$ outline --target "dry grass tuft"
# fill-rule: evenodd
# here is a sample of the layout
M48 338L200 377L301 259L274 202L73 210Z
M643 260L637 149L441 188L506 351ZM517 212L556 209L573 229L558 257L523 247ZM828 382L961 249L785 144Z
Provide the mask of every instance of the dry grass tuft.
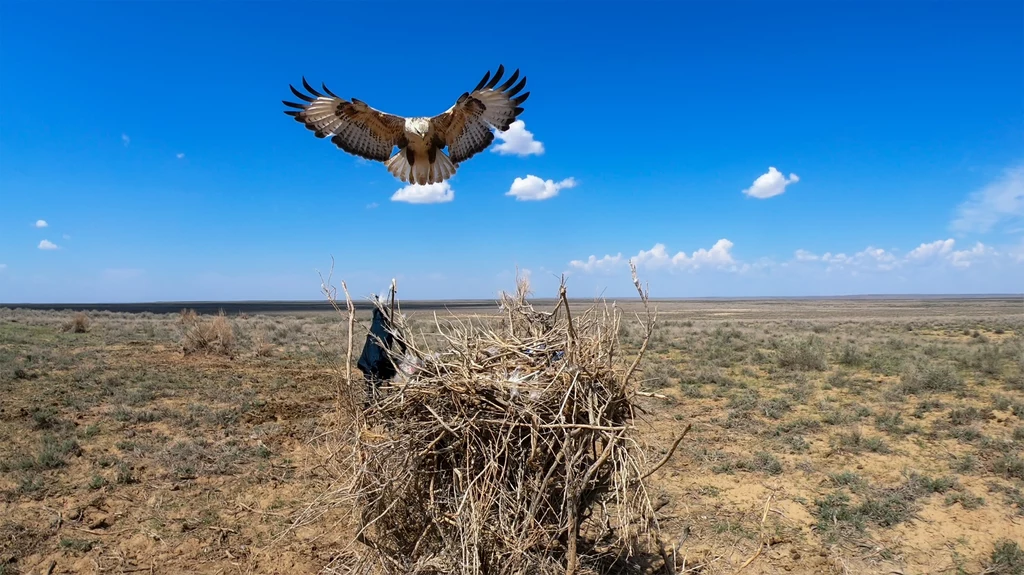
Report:
M275 347L272 343L268 341L264 332L260 330L253 338L253 353L254 357L269 357L273 355Z
M182 349L185 355L200 354L215 354L231 356L235 345L235 335L232 325L222 311L211 320L203 320L193 309L186 309L181 312L178 324L181 331L181 341Z
M76 333L84 333L88 332L91 324L89 317L84 312L77 312L72 316L70 320L66 322L61 326L61 330L65 332Z
M400 369L375 405L358 414L346 437L348 490L357 517L357 545L338 570L363 573L602 573L656 562L654 553L659 551L663 561L673 561L660 545L657 519L643 481L669 459L682 436L657 464L649 464L635 428L637 383L633 380L656 320L634 271L634 281L644 303L646 317L637 316L645 334L638 356L622 363L617 356L621 314L616 307L591 308L573 318L563 284L559 302L552 312L538 312L527 302L528 284L520 279L516 295L502 294L500 321L434 323L448 345L434 352L409 338L400 313L394 314L395 335L408 346L407 357L393 359ZM396 312L392 305L377 303L385 313Z

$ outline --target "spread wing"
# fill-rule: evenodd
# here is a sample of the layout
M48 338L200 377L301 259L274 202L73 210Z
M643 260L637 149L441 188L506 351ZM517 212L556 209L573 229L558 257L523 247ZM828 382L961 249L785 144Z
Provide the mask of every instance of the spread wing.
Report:
M503 131L508 130L511 124L523 111L522 105L529 97L530 91L517 95L526 85L526 76L517 83L520 73L518 69L501 85L497 85L504 73L503 64L499 66L493 77L487 72L472 92L464 93L451 108L431 119L437 131L446 144L451 161L457 164L486 149L495 138L491 128Z
M335 95L325 86L321 86L326 95L314 90L303 77L303 86L312 96L302 93L292 86L291 90L295 96L303 100L305 104L283 101L284 104L297 110L285 110L285 114L293 117L320 138L331 136L331 142L344 151L362 158L384 162L388 160L394 146L398 145L404 134L405 118L381 112L354 98L349 101Z

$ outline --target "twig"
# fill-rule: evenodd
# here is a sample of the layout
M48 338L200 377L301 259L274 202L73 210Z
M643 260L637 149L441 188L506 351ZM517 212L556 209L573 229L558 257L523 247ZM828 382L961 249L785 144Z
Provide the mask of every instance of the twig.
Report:
M675 554L670 558L665 548L664 542L659 536L658 541L659 551L664 563L667 575L676 575L675 560Z
M578 338L572 320L569 303L567 297L567 293L563 277L559 292L561 303L564 303L566 316L567 328L570 338L568 347L570 351L575 349L575 345Z
M346 363L345 367L346 377L346 384L350 394L353 392L352 381L352 360L353 338L355 319L355 308L347 288L346 282L343 280L341 284L345 294L346 302L346 306L348 313L348 325L347 346ZM341 392L339 388L338 400L340 409L341 399Z
M629 380L639 365L646 351L650 341L653 330L654 319L652 319L649 307L648 294L642 287L637 275L636 266L634 262L630 259L629 264L631 271L633 282L637 290L645 309L648 320L644 325L645 329L645 335L638 353L626 374L625 379Z
M95 535L108 536L116 535L128 532L135 531L135 529L128 528L115 531L102 531L72 526L68 526L70 529Z
M668 396L661 394L650 392L637 391L636 394L640 396L646 397L650 397L660 399L668 399Z
M764 541L763 543L764 535L763 528L769 509L770 504L773 494L770 494L765 504L760 523L759 531L758 546L757 551L744 563L737 569L736 573L740 572L755 560L762 553L764 546Z
M641 481L658 471L661 467L665 465L674 453L680 443L685 437L691 428L693 424L687 424L682 433L673 443L668 452L654 467L640 477L639 480Z
M505 420L483 419L478 419L477 422L512 427L521 427L545 429L584 429L588 430L616 432L636 428L628 425L616 426L607 426L577 423L553 424L538 424L514 422Z
M447 431L453 435L456 435L456 431L445 422L430 405L424 404L424 406L437 420L444 428Z

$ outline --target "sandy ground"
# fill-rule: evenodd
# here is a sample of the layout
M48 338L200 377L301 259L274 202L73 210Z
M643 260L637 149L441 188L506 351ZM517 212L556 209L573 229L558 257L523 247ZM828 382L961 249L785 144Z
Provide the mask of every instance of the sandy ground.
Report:
M638 425L649 440L666 445L689 423L694 426L671 461L650 479L667 539L679 544L677 573L915 573L1020 573L1024 562L1005 541L1024 542L1024 322L1019 301L730 302L668 305L645 366L646 388L661 395L644 400L650 414ZM337 317L321 314L230 317L236 343L230 355L184 356L174 315L93 313L87 333L63 331L72 314L0 309L0 573L319 573L344 546L346 532L336 526L346 510L337 508L296 528L292 523L332 486L316 437L332 426L334 389L344 338Z

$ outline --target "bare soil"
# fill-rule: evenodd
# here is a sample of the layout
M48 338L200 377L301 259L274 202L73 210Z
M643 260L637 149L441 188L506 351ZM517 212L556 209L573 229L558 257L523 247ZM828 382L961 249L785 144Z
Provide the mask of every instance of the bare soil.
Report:
M1024 538L1024 304L1014 299L749 301L662 303L656 336L644 368L647 416L637 424L650 440L667 447L689 422L694 426L671 461L650 479L668 542L679 545L677 573L1022 573L1024 563L1018 545ZM233 337L215 353L184 353L177 314L90 312L82 330L71 312L0 309L0 573L320 573L348 541L337 524L342 508L311 519L307 512L332 485L318 438L335 423L334 391L344 359L344 323L332 314L227 316ZM430 311L410 312L428 332ZM636 347L639 336L627 331L623 343Z

